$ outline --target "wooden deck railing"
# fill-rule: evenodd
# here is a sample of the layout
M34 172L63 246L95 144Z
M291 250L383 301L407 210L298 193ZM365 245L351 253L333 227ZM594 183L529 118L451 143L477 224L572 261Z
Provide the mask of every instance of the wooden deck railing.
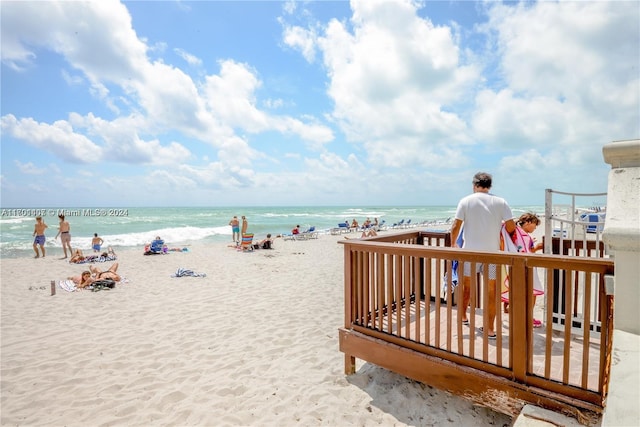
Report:
M408 231L361 240L345 240L345 324L340 330L340 348L345 354L345 372L354 373L356 357L443 389L459 394L504 413L514 415L528 402L575 415L580 421L588 423L605 407L611 353L613 297L605 293L605 275L613 275L612 260L554 255L516 254L500 252L486 253L450 248L449 232ZM497 338L491 339L478 328L488 322L489 293L487 268L483 274L474 272L476 262L497 265L498 284L508 276L510 283L510 311L502 314L500 292L495 292ZM468 326L462 324L462 304L456 305L456 293L451 286L453 261L471 262L471 300ZM546 286L543 328L533 329L533 274L537 274ZM562 313L576 313L571 322L558 323L556 313L559 303ZM557 286L559 281L573 286ZM565 291L557 296L559 288Z

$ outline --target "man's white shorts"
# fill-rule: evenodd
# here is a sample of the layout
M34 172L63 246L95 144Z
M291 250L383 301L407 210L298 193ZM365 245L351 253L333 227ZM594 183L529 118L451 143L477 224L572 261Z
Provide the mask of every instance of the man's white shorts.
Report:
M488 264L488 272L490 280L496 280L497 276L496 272L498 267L494 264ZM465 262L463 267L465 277L471 277L471 262ZM476 263L476 273L483 273L484 267L484 263Z

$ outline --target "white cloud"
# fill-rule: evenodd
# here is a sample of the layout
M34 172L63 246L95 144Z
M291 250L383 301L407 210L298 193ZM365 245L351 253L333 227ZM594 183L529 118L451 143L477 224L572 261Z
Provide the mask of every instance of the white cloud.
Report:
M316 47L316 35L314 31L297 26L289 26L284 28L283 40L285 44L301 52L304 58L310 63L314 62L316 54L315 45Z
M25 174L34 175L41 175L45 173L45 170L41 168L36 166L31 162L23 163L18 160L14 160L14 162L20 171Z
M14 116L10 114L0 118L0 123L2 130L15 138L26 141L31 145L40 149L49 151L55 154L56 156L72 163L91 163L93 159L102 157L102 148L83 135L75 133L71 125L65 121L57 121L52 124L43 123L39 123L32 119L18 119Z
M461 63L459 51L449 28L434 26L429 20L418 17L415 3L408 1L374 1L370 2L353 2L352 31L343 23L333 19L327 26L324 34L318 41L330 77L329 96L336 102L333 115L351 141L364 144L374 164L396 167L424 162L445 167L451 162L457 162L462 154L453 152L454 158L432 155L441 150L451 153L452 149L470 141L469 131L463 119L451 111L449 106L458 102L479 76L476 67ZM382 156L383 152L391 152L391 156Z
M273 116L257 108L255 92L262 84L252 69L246 65L229 60L220 62L220 74L207 77L204 92L207 106L213 111L218 118L230 127L241 128L251 133L258 133L273 130L286 134L290 133L315 143L324 143L333 140L333 133L327 126L317 123L306 123L294 118L286 116Z
M2 62L23 73L39 65L37 55L46 49L62 56L62 78L77 91L83 88L92 95L94 104L81 111L63 112L60 120L22 117L9 110L1 119L3 142L23 143L52 154L67 171L65 162L118 165L143 165L138 176L109 179L109 186L135 179L143 189L151 185L157 198L183 188L196 194L237 188L257 203L286 199L292 189L303 187L308 194L327 194L324 200L341 201L370 200L372 194L395 194L398 188L420 187L422 182L442 192L462 182L466 190L469 177L477 168L493 170L518 194L523 181L537 175L536 185L553 182L570 184L580 170L596 171L587 178L595 182L605 175L600 148L609 140L637 137L640 93L637 6L634 2L570 2L478 3L488 21L475 27L460 23L436 24L418 1L400 0L353 1L351 19L341 16L321 22L310 14L322 5L306 8L304 3L284 2L280 46L289 60L294 49L308 62L294 71L313 75L312 99L304 99L296 93L307 80L292 82L293 70L279 69L278 56L268 66L246 53L218 58L219 69L192 76L181 59L176 66L167 60L177 55L192 66L203 66L193 48L139 37L125 4L109 0L97 2L5 2L2 6ZM40 169L39 163L19 157L13 166L24 173ZM363 191L339 199L334 190L352 184ZM301 104L322 104L313 117ZM278 170L261 170L258 166L278 163ZM309 195L310 204L319 200Z
M332 130L317 122L306 123L293 117L268 115L257 107L256 91L261 85L256 72L246 65L229 60L221 62L220 74L206 77L204 84L195 81L182 70L161 60L152 61L146 56L149 49L144 40L139 39L132 26L131 17L123 4L111 0L102 2L75 3L59 2L13 4L3 9L10 16L21 16L20 21L29 21L25 27L12 26L10 32L3 27L3 47L7 45L6 60L17 64L21 58L25 61L34 56L25 46L45 46L63 55L73 68L81 72L90 81L90 91L118 115L124 109L130 109L129 116L123 115L109 122L90 113L82 120L76 112L69 115L76 118L75 129L64 121L57 122L56 129L64 128L68 135L83 143L68 152L65 143L50 135L64 150L33 140L35 132L12 132L13 136L48 150L66 160L83 161L90 159L106 159L116 162L150 164L163 164L189 159L190 152L178 142L163 143L157 138L146 140L140 135L176 132L211 145L218 150L217 157L223 161L246 164L261 156L238 131L256 133L274 130L320 143L333 139ZM200 59L176 47L175 52L192 65L201 65ZM33 119L17 119L5 115L3 123L17 122L23 127ZM39 127L44 134L48 125L42 122ZM80 82L81 78L77 76L67 81ZM154 48L167 45L159 41ZM114 92L122 92L122 96L114 97ZM71 76L71 72L64 70L64 76ZM91 135L81 135L81 130ZM104 142L104 146L92 141Z
M496 43L500 57L500 70L506 87L497 91L488 89L478 93L473 120L473 131L489 145L497 145L504 149L510 147L535 146L539 149L550 150L559 146L575 155L584 156L619 136L632 137L638 133L637 107L640 94L640 77L637 70L638 64L637 38L631 43L633 33L638 34L637 7L630 2L541 2L510 7L498 4L489 9L489 30L495 33Z
M189 53L182 49L178 48L177 48L173 50L177 55L183 58L189 65L194 66L201 66L203 61L196 56Z

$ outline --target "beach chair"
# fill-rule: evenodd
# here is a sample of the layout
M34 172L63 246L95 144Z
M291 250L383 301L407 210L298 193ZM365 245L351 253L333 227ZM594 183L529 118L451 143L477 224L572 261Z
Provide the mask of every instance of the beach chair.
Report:
M165 252L163 251L164 245L164 240L160 239L154 239L151 243L150 245L145 247L144 255L149 255L162 254Z
M340 229L340 234L350 232L350 224L346 222L342 223L339 223L338 226L339 231Z
M404 219L403 219L397 223L394 223L392 226L392 228L400 228L402 227L404 223Z
M318 233L315 226L311 226L310 228L306 230L295 236L296 241L297 240L301 240L316 239L318 238Z
M252 246L254 234L252 233L248 233L246 234L242 234L240 249L243 251L253 251L253 244Z

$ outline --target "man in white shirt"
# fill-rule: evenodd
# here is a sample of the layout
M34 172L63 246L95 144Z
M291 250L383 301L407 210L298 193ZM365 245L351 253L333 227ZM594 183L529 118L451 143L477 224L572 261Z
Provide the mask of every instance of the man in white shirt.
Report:
M458 236L464 223L463 248L478 251L500 251L500 232L503 220L508 234L514 233L515 227L512 212L505 199L489 194L492 183L492 177L489 173L479 172L473 177L473 193L461 199L457 207L454 223L451 232L453 247L458 247L457 242ZM487 265L489 278L488 289L488 315L489 325L483 325L487 330L488 337L493 340L496 336L495 330L496 304L496 264ZM471 266L469 262L465 262L463 269L463 290L462 301L464 313L461 323L468 325L467 313L470 297L470 286ZM482 263L476 263L476 272L482 272L484 267Z

